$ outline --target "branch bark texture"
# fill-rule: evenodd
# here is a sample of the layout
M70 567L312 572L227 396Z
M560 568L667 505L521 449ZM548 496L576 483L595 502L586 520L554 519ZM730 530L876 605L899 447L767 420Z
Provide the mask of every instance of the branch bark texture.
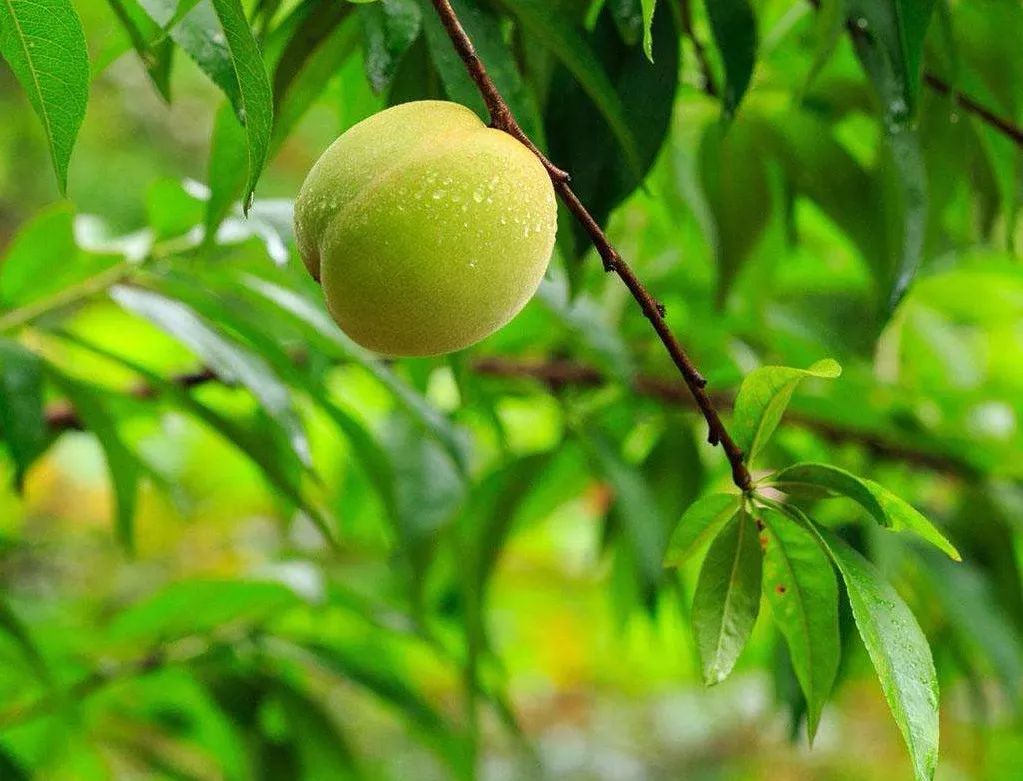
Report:
M447 33L487 106L492 126L513 135L535 153L548 172L556 192L567 209L585 230L602 260L605 271L615 273L626 286L649 321L682 377L697 407L707 422L711 444L721 445L731 466L733 482L743 491L749 491L752 482L742 450L731 437L706 389L706 382L666 323L663 308L652 296L612 244L600 226L570 187L568 175L545 157L525 134L517 123L509 107L486 70L449 0L432 0L433 5Z

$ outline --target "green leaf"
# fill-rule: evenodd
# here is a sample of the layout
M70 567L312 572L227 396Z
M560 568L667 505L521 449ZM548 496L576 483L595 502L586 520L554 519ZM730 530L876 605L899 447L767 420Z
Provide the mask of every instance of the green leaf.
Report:
M239 0L212 0L215 9L222 26L238 86L237 114L246 131L248 156L248 175L243 203L243 208L246 214L251 204L255 188L267 159L273 124L273 108L271 88L258 45L254 39L243 9Z
M363 32L364 64L369 83L377 95L386 92L397 70L399 62L419 35L423 20L421 11L415 0L381 0L358 10Z
M112 266L121 260L117 256L84 252L77 246L74 231L75 214L69 204L61 203L41 211L16 234L0 264L0 301L4 307L19 307L55 294Z
M130 40L132 46L146 70L149 77L160 96L169 103L171 99L170 86L170 79L173 49L172 41L160 35L160 30L135 0L106 0Z
M830 531L815 527L843 578L858 630L877 673L885 696L908 747L917 781L929 781L933 778L938 758L939 725L937 676L927 640L912 613L898 594L869 561Z
M170 641L191 635L205 634L227 624L249 624L263 621L301 602L296 594L285 586L277 583L256 581L191 579L171 584L120 612L107 629L106 637L109 642L135 646Z
M268 157L273 121L272 92L258 45L255 40L239 0L201 0L183 16L179 16L177 0L139 0L156 24L169 29L171 37L225 93L234 108L236 116L245 129L246 173L243 204L247 212L257 182Z
M755 62L757 49L757 25L753 10L748 0L706 0L707 13L715 42L724 62L726 78L723 99L723 111L726 119L733 116L749 86Z
M765 135L762 124L744 116L729 124L713 123L706 127L699 148L698 162L701 187L712 217L712 234L708 237L713 247L718 270L717 303L723 305L738 274L759 243L770 221L774 207L764 146Z
M221 224L230 212L232 205L240 196L245 184L247 171L247 157L245 133L229 104L224 104L217 112L212 133L207 173L210 196L206 203L204 225L204 240L207 245L212 245Z
M0 341L0 430L15 464L15 485L21 490L27 469L45 448L48 440L43 400L43 363L35 354L12 341Z
M630 127L627 114L620 98L598 58L579 30L567 20L565 14L545 0L498 0L500 4L519 20L524 27L552 52L572 74L598 108L620 144L630 167L637 173L642 169L642 156L639 152L639 145Z
M267 301L287 312L304 326L307 333L330 352L357 363L371 374L390 391L403 407L442 443L462 473L468 469L468 457L464 437L450 421L424 398L366 350L356 344L337 327L322 308L296 292L251 275L245 275L241 283Z
M536 139L541 131L541 123L535 98L524 82L514 55L507 43L501 19L483 3L478 0L453 0L452 5L491 77L520 125L529 137ZM473 109L481 118L489 119L487 109L478 89L467 73L465 65L459 57L428 0L419 0L424 13L424 28L432 59L449 98Z
M275 110L274 133L271 146L273 150L277 149L294 128L298 122L322 95L331 79L336 76L346 61L357 51L359 36L358 25L346 16L342 23L336 26L331 34L310 53L305 52L305 58L289 78L284 78L282 70L287 63L283 57L275 76L274 88Z
M831 494L844 496L860 504L878 524L894 531L911 531L944 552L958 562L961 558L957 550L929 520L906 502L875 481L858 477L833 465L814 463L803 463L786 468L772 478L771 483L782 490L807 486L823 489Z
M353 751L338 719L320 703L282 677L278 677L273 684L273 693L280 702L284 713L304 778L330 778L339 781L352 781L364 777L360 770Z
M658 52L657 64L651 64L639 47L626 45L617 32L610 8L599 16L592 32L587 34L587 41L618 94L639 156L639 169L623 157L613 131L595 102L566 67L558 67L553 75L550 90L558 99L550 102L545 113L545 126L551 157L572 174L572 188L599 223L605 225L612 211L639 187L656 160L668 137L678 84L680 49L679 34L671 13L658 13L651 32ZM572 232L579 257L591 248L585 229L573 222Z
M816 42L814 56L806 80L804 91L809 88L831 58L841 38L847 17L846 8L847 0L821 0L815 22L815 32Z
M651 63L654 63L653 50L653 38L652 29L657 0L641 0L641 5L643 21L643 41L644 53Z
M911 284L922 261L927 217L927 176L919 139L910 121L917 109L922 73L923 44L935 0L847 0L849 13L859 33L852 36L856 51L879 99L887 143L885 163L882 172L887 183L885 203L891 247L900 247L887 279L881 281L888 286L888 308L893 310Z
M742 511L725 526L711 545L701 569L694 597L692 618L705 682L709 685L720 683L730 674L753 629L759 610L761 591L762 559L756 526L748 512Z
M838 669L840 654L840 639L838 617L838 587L831 562L816 538L797 523L780 514L768 511L764 516L764 571L763 592L771 608L774 621L787 641L793 668L806 699L808 736L812 742L817 730L822 709L832 689Z
M741 498L740 494L724 493L715 493L704 497L693 503L682 516L670 539L664 561L664 566L680 566L708 542L716 537L721 528L737 514L740 508Z
M48 374L55 384L63 391L87 430L96 436L103 450L114 493L115 505L115 529L120 542L130 551L134 545L134 521L137 504L139 480L147 468L125 444L118 430L115 419L108 410L102 399L100 390L73 379L51 365L47 365Z
M745 452L745 462L750 464L763 449L779 423L798 384L804 377L837 378L841 373L841 368L837 362L826 359L817 362L805 370L778 366L767 366L756 369L744 379L736 398L733 410L733 435L739 445Z
M85 39L80 19L70 0L1 0L0 5L0 53L7 61L43 125L59 189L62 195L67 191L67 171L73 147L86 110L89 92L89 65Z
M332 520L318 503L306 496L283 454L276 452L265 431L253 431L197 401L188 390L133 360L73 334L63 332L59 334L69 341L105 358L123 365L139 375L162 397L169 399L221 436L257 467L266 479L283 497L310 517L329 544L335 545ZM287 451L298 465L297 458L289 446Z
M289 390L274 373L263 358L230 340L204 321L188 306L153 292L126 286L118 286L111 290L111 297L123 308L149 321L184 344L208 365L225 382L237 381L250 390L266 412L283 430L294 453L307 466L310 462L309 445L301 422L293 405Z
M613 492L615 517L619 522L632 557L644 598L651 599L663 576L661 564L665 546L665 535L660 506L641 472L622 458L613 443L598 431L580 431L580 440L599 471L609 483Z

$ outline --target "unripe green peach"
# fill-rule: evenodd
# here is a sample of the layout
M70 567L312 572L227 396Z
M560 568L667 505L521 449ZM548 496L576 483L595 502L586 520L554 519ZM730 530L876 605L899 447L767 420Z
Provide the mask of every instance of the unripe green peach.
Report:
M313 166L297 198L295 219L299 251L310 273L322 283L328 309L342 330L361 345L392 357L436 355L464 348L488 336L515 316L537 289L548 265L556 234L556 200L550 180L539 160L512 136L486 126L471 110L451 102L425 101L399 105L372 116L343 133Z

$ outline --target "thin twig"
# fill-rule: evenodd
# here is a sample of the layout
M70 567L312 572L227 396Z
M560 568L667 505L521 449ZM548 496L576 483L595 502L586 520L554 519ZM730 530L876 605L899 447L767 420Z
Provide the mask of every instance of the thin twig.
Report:
M731 466L733 481L743 492L751 488L751 478L743 459L743 452L727 431L705 389L706 383L664 320L664 309L653 297L619 254L597 222L571 189L568 176L548 160L525 135L515 121L510 109L490 77L448 0L432 0L435 9L456 50L484 99L491 117L491 125L512 134L537 155L547 170L557 193L566 207L584 228L602 259L605 271L616 273L626 286L651 324L682 376L709 428L708 441L723 448Z

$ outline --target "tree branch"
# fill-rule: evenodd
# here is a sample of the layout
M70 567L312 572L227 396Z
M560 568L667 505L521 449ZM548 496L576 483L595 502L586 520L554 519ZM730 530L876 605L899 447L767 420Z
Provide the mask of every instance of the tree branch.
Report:
M784 416L787 423L809 430L826 441L838 443L852 443L863 447L875 457L903 462L945 474L968 478L977 476L978 471L972 464L955 456L910 446L867 430L850 428L791 410ZM598 369L573 361L549 361L531 362L494 357L481 359L473 363L472 370L481 375L507 379L512 378L528 379L542 383L553 390L574 387L594 388L607 384L609 380ZM693 400L685 387L667 379L648 375L637 375L634 380L632 388L635 393L668 404L694 409ZM725 392L712 393L714 404L721 408L731 408L735 395Z
M651 324L685 382L699 410L708 424L710 444L721 444L731 466L733 482L744 492L751 488L751 478L743 460L744 454L727 430L705 388L706 383L664 320L664 308L654 299L629 266L621 257L597 222L570 188L567 175L548 160L526 136L516 122L506 102L489 76L472 43L448 0L432 0L433 5L449 37L485 101L494 127L504 130L519 140L538 156L550 175L555 190L568 210L584 228L602 259L605 271L616 273L628 289Z
M903 462L944 474L966 478L976 477L979 471L967 461L958 457L897 442L871 431L846 427L794 411L786 412L786 422L813 432L826 441L837 443L852 443L863 447L877 458ZM469 368L480 376L510 380L519 379L538 382L555 391L570 387L583 388L598 388L611 381L597 369L584 363L567 360L528 361L512 358L491 357L475 360ZM642 374L635 377L632 389L636 394L666 404L698 411L696 403L686 386L665 378ZM64 401L47 407L46 419L52 433L86 429L84 423L73 408ZM169 381L185 390L213 383L232 385L209 368L173 375ZM140 383L127 391L132 397L144 400L158 398L159 390L145 383ZM735 395L729 392L718 392L710 394L715 405L720 408L731 408Z

